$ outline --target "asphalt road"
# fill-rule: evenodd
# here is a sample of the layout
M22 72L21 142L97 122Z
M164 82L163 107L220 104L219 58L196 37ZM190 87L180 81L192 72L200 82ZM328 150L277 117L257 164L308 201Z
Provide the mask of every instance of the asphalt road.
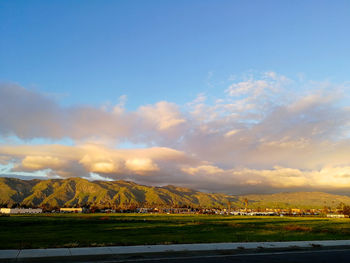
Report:
M250 263L266 262L271 263L280 262L285 263L316 263L327 262L346 263L350 262L350 249L332 249L330 250L295 251L279 252L265 252L249 253L226 255L206 255L208 254L189 256L168 256L166 257L162 256L150 258L133 258L108 261L110 260L100 261L105 263L120 262L155 263L166 263L164 262L173 263L177 262L186 263L214 263L218 262L227 263L231 262Z

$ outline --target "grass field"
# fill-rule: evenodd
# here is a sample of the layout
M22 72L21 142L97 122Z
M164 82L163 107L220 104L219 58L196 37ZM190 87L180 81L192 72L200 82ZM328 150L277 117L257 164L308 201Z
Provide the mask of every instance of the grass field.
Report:
M61 247L98 246L125 245L195 243L220 242L278 241L350 239L350 219L307 218L297 217L251 217L204 215L161 215L139 214L42 214L40 215L22 215L0 216L0 249L37 248Z

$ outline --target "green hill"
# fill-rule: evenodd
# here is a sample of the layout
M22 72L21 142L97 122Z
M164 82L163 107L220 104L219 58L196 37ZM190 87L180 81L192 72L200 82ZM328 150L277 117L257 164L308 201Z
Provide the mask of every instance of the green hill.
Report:
M109 207L120 208L134 206L145 206L184 207L184 206L209 208L210 207L226 207L228 202L238 202L236 197L223 194L209 194L189 189L172 186L158 187L146 186L126 181L114 181L110 182L104 181L90 181L80 178L41 180L23 180L12 178L0 178L0 205L5 206L11 206L18 205L31 207L48 206L48 207L79 206L91 205L99 207Z
M283 193L260 195L246 195L238 196L222 194L212 194L181 187L171 186L157 187L140 185L129 181L90 181L80 178L40 180L22 180L14 178L0 178L0 206L13 206L42 207L44 206L52 208L56 207L89 206L116 208L125 208L139 206L152 207L156 206L165 207L226 208L230 205L233 208L245 208L244 200L248 198L248 208L322 208L326 206L333 208L342 202L350 206L350 197L319 192L305 192Z
M293 192L289 193L281 193L261 195L249 195L241 196L240 200L247 198L249 202L249 207L255 208L259 207L282 208L322 208L326 207L335 208L341 203L345 204L350 205L350 197L348 196L338 195L321 192Z

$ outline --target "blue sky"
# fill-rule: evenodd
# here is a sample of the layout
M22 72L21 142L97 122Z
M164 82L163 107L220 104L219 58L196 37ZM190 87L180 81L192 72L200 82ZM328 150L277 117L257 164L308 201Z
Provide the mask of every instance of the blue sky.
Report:
M350 1L205 1L15 1L0 1L0 176L82 177L87 178L97 175L107 179L128 179L147 184L176 184L204 190L236 193L305 190L348 191L350 187L350 97Z
M129 99L127 107L135 108L142 104L152 103L162 100L172 101L180 104L194 98L198 93L205 92L213 95L221 91L229 76L243 74L250 70L259 71L275 71L293 78L302 74L313 80L328 80L347 81L350 65L350 37L348 33L350 22L350 3L346 1L192 1L1 1L0 6L0 30L2 37L0 44L0 81L17 83L27 88L58 95L62 103L70 104L83 103L99 105L108 101L115 102L120 95L126 94ZM208 85L209 78L214 85Z

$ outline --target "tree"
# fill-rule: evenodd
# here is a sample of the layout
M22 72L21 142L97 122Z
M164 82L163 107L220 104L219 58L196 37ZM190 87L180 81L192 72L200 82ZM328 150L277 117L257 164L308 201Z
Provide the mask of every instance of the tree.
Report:
M342 212L344 208L345 204L346 203L340 202L337 207L336 207L338 211Z
M230 200L227 200L227 207L228 211L231 211L231 204Z
M337 206L338 211L344 214L345 215L350 215L350 206L345 204L342 202Z
M248 203L249 205L249 200L246 198L244 198L243 201L245 205L245 209L247 212Z
M323 214L328 214L329 209L327 208L329 207L325 206L323 208Z
M346 215L350 216L350 206L346 205L343 207L343 214Z

